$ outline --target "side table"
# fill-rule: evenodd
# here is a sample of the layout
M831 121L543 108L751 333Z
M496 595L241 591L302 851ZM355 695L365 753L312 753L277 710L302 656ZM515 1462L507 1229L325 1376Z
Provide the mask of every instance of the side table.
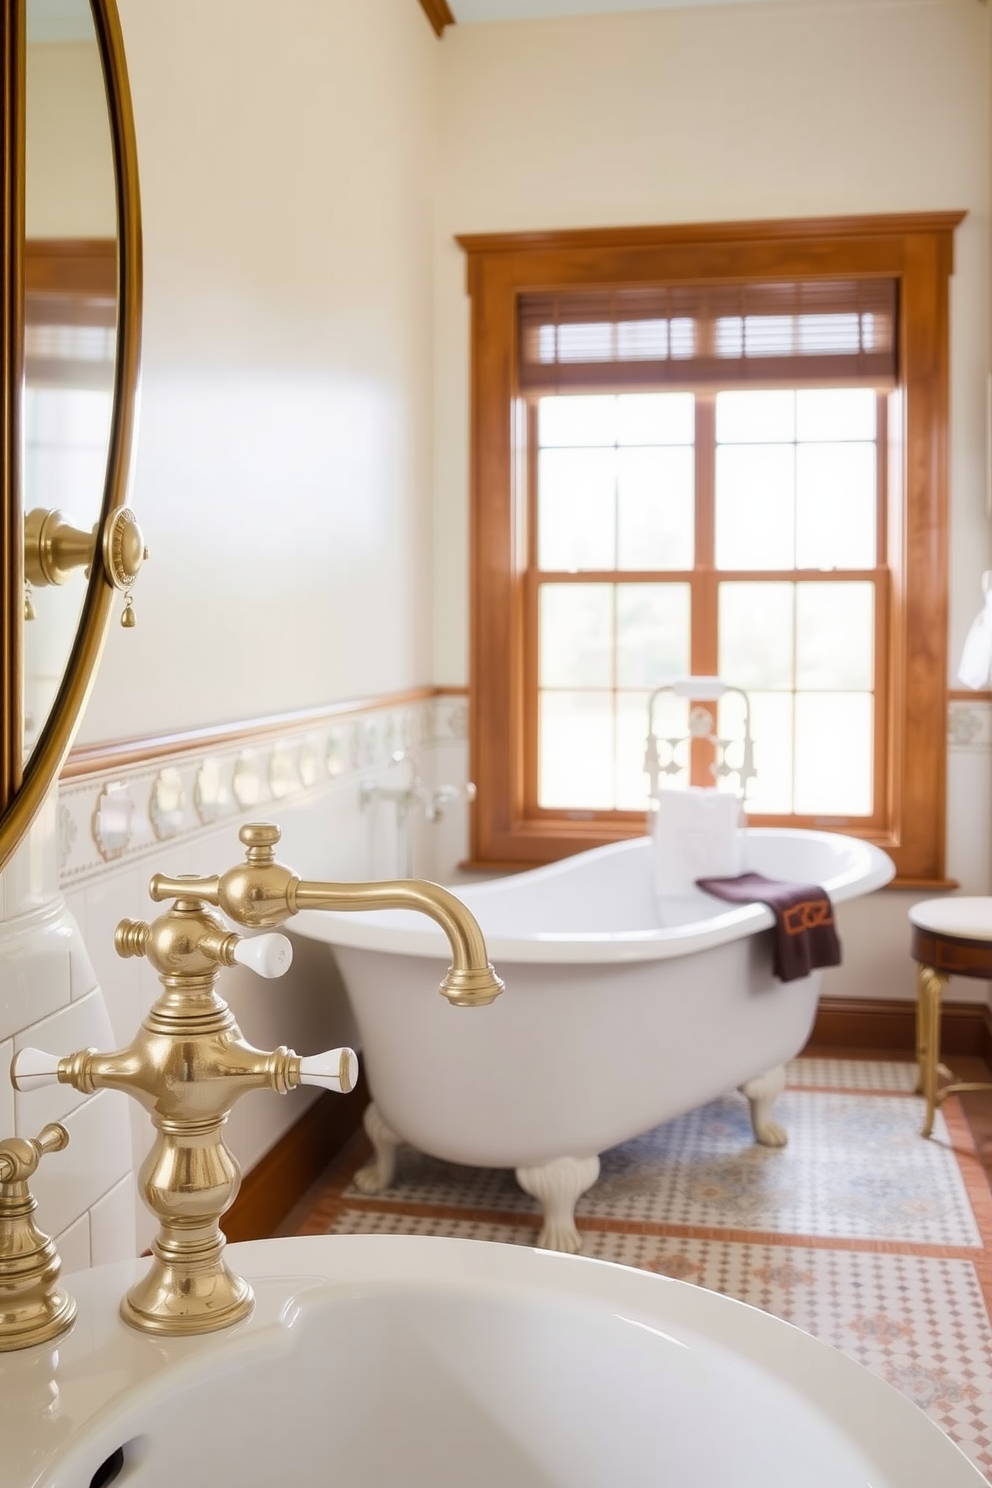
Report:
M911 956L917 961L917 1005L916 1036L919 1077L917 1091L925 1097L926 1111L921 1136L931 1136L936 1109L948 1094L976 1090L992 1090L992 1082L954 1082L940 1086L938 1077L951 1074L940 1065L940 1033L942 997L949 975L992 980L992 897L948 897L922 901L908 910L912 934Z

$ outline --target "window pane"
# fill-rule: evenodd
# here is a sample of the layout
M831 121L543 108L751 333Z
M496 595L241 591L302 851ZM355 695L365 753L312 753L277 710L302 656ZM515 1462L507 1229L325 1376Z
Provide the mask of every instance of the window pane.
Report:
M876 392L872 389L814 389L797 391L796 408L796 436L798 440L814 442L837 441L875 440L876 435Z
M792 790L793 762L793 701L791 693L773 693L751 692L750 697L755 766L758 773L748 789L747 809L752 814L789 814L793 811Z
M623 692L617 695L616 733L615 798L616 809L646 811L648 804L648 780L644 770L644 760L647 731L647 708L649 692ZM688 776L684 769L679 783L688 785Z
M839 816L869 815L872 809L871 790L872 760L872 698L866 693L799 693L796 697L796 768L795 811L800 814Z
M694 396L690 393L619 395L618 402L617 437L620 444L692 444L694 440Z
M652 689L673 678L688 674L690 667L690 587L686 584L622 584L616 590L617 636L617 685L622 688L643 687Z
M669 353L669 330L668 321L664 319L650 319L648 320L620 321L616 322L616 356L619 361L665 360Z
M794 564L794 514L795 458L793 445L727 445L716 448L716 469L715 553L717 568L758 569L792 568Z
M632 448L618 450L618 501L617 566L622 569L689 569L694 562L694 452L691 446L663 448Z
M581 446L610 445L615 443L617 398L613 395L595 396L546 397L539 400L538 421L538 441L540 446Z
M796 587L796 687L811 690L868 690L873 686L874 598L872 585L865 583L799 583Z
M718 392L716 399L716 436L718 443L758 443L792 441L795 436L795 393L791 391L762 391Z
M32 443L67 445L71 444L106 447L109 438L113 396L107 391L87 389L25 386L23 396L23 425L25 442Z
M611 569L615 566L615 521L616 453L613 449L559 449L541 450L539 457L538 532L538 563L544 570Z
M876 555L876 447L874 443L801 444L797 449L796 566L806 568L873 568Z
M539 693L539 732L538 795L539 805L546 808L611 809L613 805L613 733L612 698L610 693L566 693Z
M558 360L564 362L612 361L613 357L613 333L611 324L602 322L568 323L558 326Z
M718 612L718 674L729 684L746 689L790 689L793 684L793 627L794 585L787 583L722 583L719 587Z
M547 584L541 586L539 601L539 687L609 687L612 682L612 648L613 586L605 584Z

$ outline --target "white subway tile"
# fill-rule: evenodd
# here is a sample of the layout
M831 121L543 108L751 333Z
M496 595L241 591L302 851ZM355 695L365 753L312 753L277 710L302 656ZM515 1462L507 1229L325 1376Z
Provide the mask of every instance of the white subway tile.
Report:
M129 1099L120 1092L100 1091L70 1113L63 1123L71 1135L68 1149L43 1159L32 1181L32 1188L38 1203L38 1224L48 1233L62 1233L127 1175L132 1164L127 1109Z
M6 917L28 915L54 903L58 898L59 877L57 836L58 802L57 790L53 788L4 869L5 900L4 913Z
M135 1257L137 1251L134 1198L135 1188L132 1178L127 1176L92 1206L90 1213L90 1234L91 1264L95 1266L110 1262Z
M123 918L144 918L149 907L144 881L146 876L141 868L132 867L91 884L86 891L87 948L98 985L102 988L117 1046L128 1042L140 1023L144 1010L141 987L143 959L121 958L115 949L114 936L118 925Z
M14 1104L14 1092L7 1075L14 1050L12 1040L0 1041L0 1140L16 1134Z
M70 995L74 1001L87 995L98 985L98 979L88 952L87 915L86 893L82 888L64 894L66 912L77 928L78 933L74 936L70 954Z
M77 1002L70 1004L18 1034L14 1041L16 1052L25 1047L36 1047L61 1058L86 1047L94 1047L105 1053L115 1047L110 1021L102 994L98 989ZM37 1090L15 1093L15 1111L16 1127L19 1135L32 1136L47 1122L62 1120L89 1098L68 1085L55 1084Z
M13 1035L70 1002L70 953L75 933L75 926L65 915L59 901L55 907L0 924L0 1036Z
M88 1216L84 1215L54 1237L57 1249L62 1263L61 1276L63 1278L72 1273L89 1269L92 1263L91 1258L89 1225Z

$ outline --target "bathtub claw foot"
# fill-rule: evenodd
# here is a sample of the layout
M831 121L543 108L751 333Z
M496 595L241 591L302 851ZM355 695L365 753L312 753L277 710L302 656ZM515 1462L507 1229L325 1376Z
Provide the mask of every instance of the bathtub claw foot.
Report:
M747 1082L739 1087L749 1102L752 1127L757 1142L765 1146L779 1148L787 1145L788 1138L786 1130L770 1116L775 1101L785 1088L786 1080L785 1066L780 1064L765 1074Z
M536 1243L540 1248L575 1254L581 1250L581 1238L575 1223L574 1212L577 1199L596 1182L600 1171L599 1156L584 1158L562 1157L538 1166L516 1168L516 1178L521 1187L542 1205L543 1224Z
M373 1148L373 1156L368 1163L356 1172L353 1179L354 1184L362 1193L372 1195L380 1193L391 1186L395 1176L397 1151L401 1140L384 1122L374 1103L370 1103L366 1109L363 1118L363 1125Z

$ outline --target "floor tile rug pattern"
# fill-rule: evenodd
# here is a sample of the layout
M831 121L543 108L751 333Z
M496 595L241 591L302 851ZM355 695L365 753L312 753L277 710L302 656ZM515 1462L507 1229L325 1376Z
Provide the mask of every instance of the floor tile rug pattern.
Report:
M780 1152L754 1145L744 1099L728 1096L602 1155L601 1181L576 1206L585 1254L679 1278L740 1299L790 1321L868 1366L913 1399L961 1446L992 1483L992 1196L959 1103L948 1099L929 1143L919 1137L922 1109L912 1064L811 1059L794 1061L775 1115L789 1131L789 1146ZM350 1181L369 1151L364 1137L356 1138L328 1174L299 1233L430 1233L532 1245L538 1223L537 1207L508 1172L457 1167L402 1147L396 1182L386 1194L368 1199Z

